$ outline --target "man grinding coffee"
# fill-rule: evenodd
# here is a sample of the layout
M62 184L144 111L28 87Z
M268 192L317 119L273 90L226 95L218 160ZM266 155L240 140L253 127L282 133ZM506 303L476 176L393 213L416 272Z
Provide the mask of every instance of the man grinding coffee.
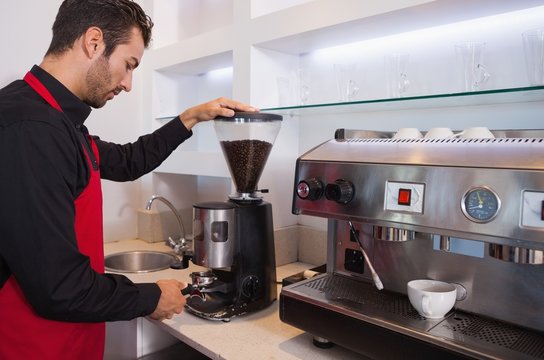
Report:
M200 122L210 120L218 116L233 116L235 111L257 111L252 107L229 99L221 98L190 108L151 134L143 136L133 143L118 145L90 135L84 123L93 108L100 108L121 92L131 90L133 74L150 42L153 22L133 0L64 0L61 5L53 25L53 38L42 62L31 69L22 80L17 80L0 90L0 192L5 205L0 211L0 359L103 359L106 321L126 320L148 315L155 319L169 318L183 310L185 300L179 291L186 285L175 280L160 280L155 283L135 284L123 275L104 274L101 179L120 181L134 180L156 168L185 140L192 135L191 128Z

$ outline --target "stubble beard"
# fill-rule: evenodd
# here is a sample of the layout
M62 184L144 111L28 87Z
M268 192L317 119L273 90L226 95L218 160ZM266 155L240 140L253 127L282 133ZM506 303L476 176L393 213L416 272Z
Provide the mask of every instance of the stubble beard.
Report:
M89 69L86 76L86 81L88 90L87 93L87 98L83 100L85 103L94 108L101 108L106 104L107 100L106 96L109 92L108 90L111 85L111 76L107 57L101 56Z

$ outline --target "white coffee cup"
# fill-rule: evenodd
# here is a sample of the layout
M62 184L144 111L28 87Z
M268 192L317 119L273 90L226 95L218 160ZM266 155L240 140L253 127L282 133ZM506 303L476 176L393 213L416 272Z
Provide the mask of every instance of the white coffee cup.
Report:
M433 319L439 319L444 317L453 307L455 303L457 290L455 286L449 283L440 281L423 279L421 280L413 280L407 283L407 291L410 302L420 315L426 318Z
M454 136L454 135L453 131L449 128L445 127L435 127L437 128L432 128L426 133L424 137L427 139L441 139L450 138Z
M393 137L393 139L418 139L423 137L422 133L416 128L402 128L397 131Z
M467 139L476 138L493 138L495 137L491 131L486 127L471 127L473 128L468 128L459 133L455 134L461 138Z

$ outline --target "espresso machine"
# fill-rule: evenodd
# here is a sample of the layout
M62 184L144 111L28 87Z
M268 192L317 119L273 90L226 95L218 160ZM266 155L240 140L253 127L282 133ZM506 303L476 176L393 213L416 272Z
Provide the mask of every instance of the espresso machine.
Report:
M343 129L338 129L332 138L297 158L292 213L327 218L327 257L326 272L283 287L280 296L280 316L282 320L313 335L315 344L324 347L337 344L373 359L419 358L544 359L544 130L515 130L493 131L494 139L392 139L393 133ZM442 319L425 319L413 308L408 299L406 283L415 279L439 280L455 285L457 296L454 308Z
M228 201L207 202L193 204L193 263L207 268L207 270L191 273L192 283L192 294L187 300L186 308L189 312L206 319L228 321L233 317L265 308L277 299L277 291L272 208L271 204L264 201L259 194L268 191L257 189L259 180L281 125L282 116L274 114L237 112L232 118L221 117L214 119L214 127L236 188L236 192L228 196Z

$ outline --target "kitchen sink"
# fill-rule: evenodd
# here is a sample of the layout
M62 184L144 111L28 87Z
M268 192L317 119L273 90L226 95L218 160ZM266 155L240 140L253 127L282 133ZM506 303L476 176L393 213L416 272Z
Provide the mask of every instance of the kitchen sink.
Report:
M127 252L114 253L105 257L105 268L107 271L128 273L144 273L162 270L169 268L171 264L177 261L176 257L173 255L168 253L152 251L129 251Z

